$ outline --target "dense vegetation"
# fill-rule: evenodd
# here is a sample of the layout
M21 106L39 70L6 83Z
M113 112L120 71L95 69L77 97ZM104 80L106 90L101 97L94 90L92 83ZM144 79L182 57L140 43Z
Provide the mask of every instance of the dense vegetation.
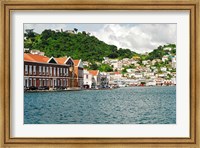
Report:
M110 65L106 64L101 64L103 57L108 57L113 59L117 59L130 58L137 57L138 63L142 66L142 61L146 60L161 59L164 55L168 55L172 56L176 55L176 44L170 44L158 47L158 48L147 54L139 54L128 49L117 48L115 45L109 45L104 42L99 40L94 36L92 36L84 31L82 32L78 32L78 29L74 28L75 33L59 32L51 30L44 30L40 35L32 31L24 34L25 39L24 40L24 48L29 48L30 50L35 49L45 52L45 56L52 57L50 56L57 57L70 56L74 59L80 59L90 62L90 66L86 68L95 70L97 69L101 71L107 71L105 72L113 71L113 69ZM169 63L162 62L160 63L156 63L155 67L159 68L163 66L169 67ZM124 67L124 73L127 68L134 68L134 64L128 67ZM172 48L172 50L164 50L164 48Z
M139 55L138 54L128 49L119 49L114 45L109 45L102 41L98 40L95 36L91 36L85 32L80 32L73 34L74 33L58 32L51 30L44 30L41 34L37 34L33 32L26 33L24 34L25 38L24 47L26 48L33 49L37 49L44 52L46 56L51 57L51 56L55 57L70 56L75 59L82 59L83 61L87 61L91 62L93 61L97 61L101 62L103 59L103 57L116 58L117 58L121 59L126 57L131 58L135 55Z

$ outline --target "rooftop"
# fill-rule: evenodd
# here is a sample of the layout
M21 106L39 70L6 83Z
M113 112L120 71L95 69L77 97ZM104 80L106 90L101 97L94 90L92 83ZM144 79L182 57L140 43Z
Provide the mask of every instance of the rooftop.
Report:
M32 54L24 53L24 61L36 62L47 63L50 58L49 58L45 56L34 54Z
M89 73L93 75L94 76L98 75L99 71L97 70L89 70Z

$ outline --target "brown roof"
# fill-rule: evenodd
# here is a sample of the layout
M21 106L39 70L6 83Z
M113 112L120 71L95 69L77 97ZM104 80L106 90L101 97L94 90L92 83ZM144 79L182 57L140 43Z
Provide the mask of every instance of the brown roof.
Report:
M55 59L58 63L59 64L66 64L64 63L67 59L67 57L62 57L60 58L55 58Z
M121 73L117 71L116 73L115 71L115 74L119 74Z
M98 75L98 72L100 71L96 70L89 70L89 73L93 75L94 76Z
M81 60L72 60L74 61L74 65L77 66L78 66L78 65L80 61Z
M32 54L24 53L24 61L37 62L43 63L47 63L49 59L48 57L35 54Z

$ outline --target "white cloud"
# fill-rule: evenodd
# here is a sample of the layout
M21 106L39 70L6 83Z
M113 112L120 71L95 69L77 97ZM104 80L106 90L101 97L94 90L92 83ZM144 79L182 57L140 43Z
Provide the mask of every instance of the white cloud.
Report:
M142 53L151 51L156 48L160 45L163 45L169 43L176 43L176 24L128 24L130 25L124 24L105 24L101 30L91 32L92 34L101 40L109 44L111 44L115 45L119 48L128 48L134 51Z

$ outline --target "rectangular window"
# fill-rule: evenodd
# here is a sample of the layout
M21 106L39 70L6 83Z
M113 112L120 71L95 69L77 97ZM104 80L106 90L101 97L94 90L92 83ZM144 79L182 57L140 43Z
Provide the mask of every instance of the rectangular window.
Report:
M68 76L68 68L66 68L66 76Z
M50 67L50 76L52 76L52 67Z
M49 81L50 80L46 79L46 86L49 86Z
M52 86L53 83L52 82L53 80L51 78L50 82L50 86Z
M86 75L86 79L88 79L88 75Z
M56 67L54 67L54 76L56 76Z
M56 86L60 86L59 83L61 81L57 80L58 85Z
M79 77L83 77L83 70L78 70L78 75Z
M63 72L64 76L66 76L65 73L65 68L63 68Z
M33 66L33 74L36 75L36 66Z
M39 66L39 73L41 76L42 70L42 66Z
M62 68L60 68L60 74L62 77Z
M46 80L44 78L43 81L44 86L46 86Z
M30 78L29 81L29 86L32 86L32 78Z
M64 86L66 86L66 79L64 79Z
M54 82L54 86L57 86L57 80L55 78Z
M28 65L25 65L25 74L28 74Z
M57 68L57 76L59 76L59 68Z
M48 76L49 71L49 67L46 67L46 72Z
M33 84L36 88L36 79L34 77L33 82Z
M45 73L45 66L43 66L43 76Z
M32 75L32 65L29 65L29 74Z
M63 83L62 82L62 78L60 81L61 87Z
M42 80L40 79L39 78L40 86L42 86Z

